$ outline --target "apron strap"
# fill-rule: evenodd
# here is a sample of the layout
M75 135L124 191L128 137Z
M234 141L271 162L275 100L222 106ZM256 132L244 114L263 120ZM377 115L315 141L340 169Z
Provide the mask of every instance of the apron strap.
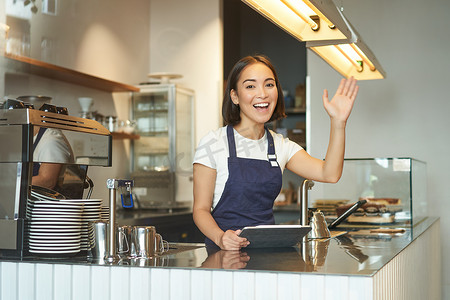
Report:
M39 131L37 135L36 139L33 144L33 151L34 151L36 147L43 135L47 129L48 128L40 127Z
M228 125L227 128L227 136L229 151L229 156L232 157L236 157L236 150L234 133L233 128L231 125Z
M36 139L33 144L33 154L37 145L41 139L43 135L47 129L47 128L40 127L39 131L37 135ZM39 175L40 163L34 163L33 166L33 171L32 175L35 176Z
M267 127L265 127L268 143L268 154L267 156L270 163L272 167L279 167L279 165L277 161L277 157L275 151L274 143L273 138Z

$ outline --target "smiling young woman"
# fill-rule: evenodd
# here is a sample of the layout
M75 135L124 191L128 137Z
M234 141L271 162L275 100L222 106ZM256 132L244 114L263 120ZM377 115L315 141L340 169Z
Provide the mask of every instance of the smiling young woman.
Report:
M278 92L275 79L272 70L263 63L259 62L248 65L242 72L235 87L235 89L230 90L230 94L233 104L239 106L240 114L240 122L233 127L245 137L252 139L258 139L262 137L264 133L264 124L270 120L278 102Z
M265 127L265 123L285 117L284 102L281 86L274 68L268 58L261 56L247 56L236 63L229 75L222 108L223 119L227 125L209 133L201 139L194 156L194 199L193 216L196 224L206 237L205 244L210 247L219 247L225 250L237 250L250 244L245 238L239 237L242 227L249 226L274 224L273 204L281 189L282 181L282 172L286 168L305 178L323 182L336 182L341 177L344 154L345 136L345 126L357 94L358 88L354 79L342 80L333 98L329 102L328 91L324 90L323 105L331 120L330 140L325 160L313 158L297 144Z
M249 66L256 65L260 65L259 67L264 69L264 66L271 71L270 77L273 78L277 94L276 105L273 114L269 120L272 121L280 119L285 117L284 99L281 86L274 68L270 61L265 56L248 56L243 58L235 64L229 75L222 106L222 115L225 123L233 126L238 124L241 120L240 110L239 105L235 104L231 97L231 93L236 93L238 89L239 80L244 81L245 75L241 76Z

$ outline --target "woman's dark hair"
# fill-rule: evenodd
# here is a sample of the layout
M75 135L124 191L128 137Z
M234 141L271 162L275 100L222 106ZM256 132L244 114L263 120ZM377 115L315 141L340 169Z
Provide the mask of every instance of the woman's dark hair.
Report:
M222 105L222 114L225 125L236 125L241 121L239 105L233 104L230 93L233 90L237 91L237 83L242 72L249 65L257 63L262 63L268 67L273 73L278 93L277 103L274 111L269 121L275 121L286 117L285 113L284 98L282 91L281 85L278 79L275 69L270 61L266 56L260 55L253 56L247 56L239 60L233 67L228 77L227 84Z

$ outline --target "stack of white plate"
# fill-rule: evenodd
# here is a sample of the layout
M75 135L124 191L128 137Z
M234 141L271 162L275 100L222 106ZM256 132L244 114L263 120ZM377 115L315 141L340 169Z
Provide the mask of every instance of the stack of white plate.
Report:
M109 206L102 206L101 209L100 219L104 221L109 221Z
M72 202L84 204L83 212L81 218L81 251L87 251L89 247L89 243L88 224L91 221L95 221L100 219L101 210L101 206L102 200L100 199L69 199L65 200L58 200L61 202L74 203Z
M82 225L83 203L79 202L66 201L62 201L37 194L39 195L32 195L27 204L27 232L29 252L34 254L55 255L66 255L79 253L81 248L81 231Z

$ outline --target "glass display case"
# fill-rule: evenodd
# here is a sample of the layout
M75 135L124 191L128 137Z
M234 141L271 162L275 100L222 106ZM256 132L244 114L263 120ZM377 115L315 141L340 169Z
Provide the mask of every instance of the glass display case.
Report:
M141 91L133 93L132 100L132 118L136 123L136 132L141 138L132 142L132 176L135 181L135 189L141 207L173 207L177 205L177 201L189 201L192 196L192 164L194 149L195 134L194 125L194 93L191 89L182 88L174 84L151 84L139 86Z
M359 200L363 199L368 202L346 219L344 223L355 225L409 226L419 222L427 216L427 176L426 163L412 158L369 158L367 159L345 159L343 173L339 182L335 184L321 183L317 182L309 192L309 206L319 209L330 219L334 219Z

